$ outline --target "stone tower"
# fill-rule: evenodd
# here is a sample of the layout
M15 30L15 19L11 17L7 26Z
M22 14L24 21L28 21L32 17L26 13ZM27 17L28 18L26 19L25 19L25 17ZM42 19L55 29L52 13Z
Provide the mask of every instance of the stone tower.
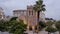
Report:
M27 15L28 19L27 17L28 21L28 29L35 29L35 27L37 24L37 11L36 13L33 9L33 6L27 6Z
M13 14L18 17L17 21L18 20L20 19L24 21L24 23L28 25L27 28L28 30L32 29L31 30L35 29L35 27L37 24L37 13L33 10L33 6L27 6L27 10L15 10L14 9Z

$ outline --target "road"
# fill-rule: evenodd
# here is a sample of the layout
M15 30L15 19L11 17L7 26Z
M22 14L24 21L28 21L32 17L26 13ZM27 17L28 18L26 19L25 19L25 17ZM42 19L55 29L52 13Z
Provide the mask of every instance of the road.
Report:
M48 32L44 31L39 31L39 33L38 34L48 34ZM29 34L36 34L38 33L36 33L32 31L25 31ZM50 33L53 34L59 34L59 32L54 32L56 33Z
M48 34L48 32L44 31L39 31L39 33L38 34ZM36 34L38 33L36 33L32 31L25 31L29 34ZM1 32L0 30L0 34L10 34L7 32ZM56 34L60 34L57 32L53 33ZM52 32L51 34L53 34Z

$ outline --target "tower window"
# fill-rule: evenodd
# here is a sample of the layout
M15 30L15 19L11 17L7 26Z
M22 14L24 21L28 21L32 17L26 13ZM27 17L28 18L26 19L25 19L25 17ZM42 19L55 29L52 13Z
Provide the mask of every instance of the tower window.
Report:
M31 11L29 11L29 15L31 15Z
M33 12L32 10L32 14L33 16Z
M29 15L33 15L33 11L29 11Z

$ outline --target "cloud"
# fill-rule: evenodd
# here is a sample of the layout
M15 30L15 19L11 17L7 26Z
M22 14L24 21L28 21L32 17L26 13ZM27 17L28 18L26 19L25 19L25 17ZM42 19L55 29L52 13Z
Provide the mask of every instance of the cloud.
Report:
M60 10L60 6L59 8L60 4L59 6L60 0L52 0L54 1L51 0L50 1L46 1L45 5L46 3L46 7L47 11L45 12L46 16L46 17L50 17L58 20L60 19L60 14L59 16Z
M8 13L8 15L12 15L12 10L15 9L26 9L27 4L28 5L32 5L36 3L34 2L38 0L0 0L0 5L5 11L6 16ZM60 19L60 14L59 16L60 12L60 7L59 3L60 5L60 0L44 0L44 4L46 5L46 12L45 13L46 17L50 17L56 19Z
M4 2L0 2L0 6L4 8L6 16L7 15L12 15L12 11L15 9L26 9L27 1L25 0L8 0L7 2L7 0Z
M0 2L4 2L9 0L0 0Z
M13 9L20 9L21 7L21 9L26 7L27 3L26 0L22 1L24 0L10 0L3 3L6 7Z
M34 2L38 0L27 0L27 4L30 5L32 5L36 3Z

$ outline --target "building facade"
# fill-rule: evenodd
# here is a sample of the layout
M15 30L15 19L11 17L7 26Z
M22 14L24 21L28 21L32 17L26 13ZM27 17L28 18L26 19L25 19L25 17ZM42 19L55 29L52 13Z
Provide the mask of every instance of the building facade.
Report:
M0 20L5 18L5 16L2 8L0 6Z
M14 9L13 14L15 17L26 16L26 11L28 10L15 10Z
M32 27L33 30L37 24L37 12L34 11L32 6L27 6L28 29L30 29ZM29 28L29 27L31 27Z
M28 29L35 29L35 25L36 27L38 22L37 21L38 17L37 19L37 11L36 13L33 9L33 6L27 6L27 10L15 10L14 9L13 14L16 18L17 17L19 18L17 20L21 19L25 22L24 23L28 25L27 28Z

